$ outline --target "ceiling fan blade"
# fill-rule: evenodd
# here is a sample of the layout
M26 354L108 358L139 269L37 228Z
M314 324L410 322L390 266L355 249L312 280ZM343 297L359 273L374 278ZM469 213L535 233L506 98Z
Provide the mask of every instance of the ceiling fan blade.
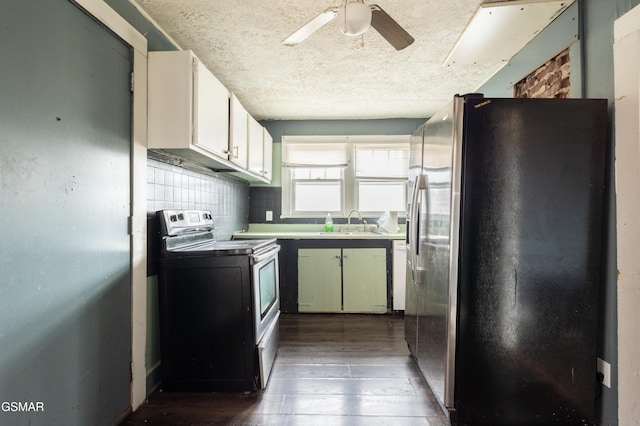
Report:
M401 50L412 44L416 40L406 31L378 5L370 5L372 12L371 26L397 50Z
M297 45L323 26L335 18L338 10L337 6L326 10L318 15L292 34L282 41L282 44L289 46L293 46Z

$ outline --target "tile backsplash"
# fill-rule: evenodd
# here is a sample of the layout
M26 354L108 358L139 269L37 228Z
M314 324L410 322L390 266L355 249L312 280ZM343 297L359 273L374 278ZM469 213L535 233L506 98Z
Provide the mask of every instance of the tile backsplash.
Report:
M188 209L209 210L213 213L216 238L220 240L229 240L234 232L247 229L249 213L249 187L247 183L227 177L220 173L207 174L186 169L179 166L162 162L148 157L147 168L147 215L153 215L157 210L168 209Z

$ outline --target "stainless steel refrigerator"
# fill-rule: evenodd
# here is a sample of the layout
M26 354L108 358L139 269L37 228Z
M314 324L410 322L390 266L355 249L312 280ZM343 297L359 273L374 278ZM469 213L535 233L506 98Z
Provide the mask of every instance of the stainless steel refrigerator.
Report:
M493 99L475 95L456 96L451 103L417 130L411 140L407 226L407 279L404 333L411 352L434 393L454 424L515 424L588 423L593 421L596 389L596 347L598 294L601 277L602 228L607 126L607 100L567 99Z

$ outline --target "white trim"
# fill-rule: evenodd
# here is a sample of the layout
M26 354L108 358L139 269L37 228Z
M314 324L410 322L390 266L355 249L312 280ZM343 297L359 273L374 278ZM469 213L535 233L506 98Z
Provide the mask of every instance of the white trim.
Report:
M122 17L103 1L99 0L71 0L86 11L95 19L103 24L128 44L136 50L143 52L145 58L147 55L147 39L141 34Z
M132 344L131 365L132 377L130 401L132 410L137 409L146 397L146 369L145 365L146 335L146 255L147 250L146 227L146 181L147 145L147 39L102 0L73 0L76 4L114 33L133 48L134 86L132 120L131 199L132 233L131 242L132 318Z
M135 1L130 1L130 3L144 18L146 20L159 32L179 51L186 50L181 47L159 24L148 14L146 10L142 9Z
M357 144L361 143L370 144L383 143L381 144L405 143L409 142L410 135L406 134L400 134L396 135L286 135L282 136L282 143L346 143Z
M146 380L147 376L146 365L147 303L147 208L146 200L147 174L147 55L137 50L134 53L134 78L133 117L132 162L132 202L131 206L132 222L132 373L131 404L134 411L147 397Z
M282 191L281 218L322 218L328 213L332 214L333 218L346 218L351 210L360 208L358 201L358 191L360 182L402 182L406 184L406 177L389 178L385 177L356 177L355 162L356 150L358 145L376 146L384 148L397 144L404 144L409 150L409 135L396 135L392 136L380 135L370 136L283 136L283 144L289 143L294 144L341 144L346 145L346 166L342 168L342 178L330 178L318 180L294 178L294 165L285 166L283 161L282 174ZM341 210L301 211L295 210L295 192L294 187L297 182L321 183L330 182L341 182ZM378 216L385 211L369 211L361 210L360 214L370 217ZM399 212L399 216L404 217L405 212L403 207ZM332 166L323 167L319 164L317 168L332 168ZM301 166L302 168L315 166Z
M625 37L635 32L639 31L640 27L640 5L634 8L614 22L614 40L620 40Z
M640 424L640 406L637 401L640 385L640 342L636 336L640 327L640 262L640 221L637 213L640 209L640 194L637 189L640 181L640 5L614 22L615 131L617 250L617 264L618 272L617 293L618 315L618 378L617 382L618 396L618 420L621 425Z

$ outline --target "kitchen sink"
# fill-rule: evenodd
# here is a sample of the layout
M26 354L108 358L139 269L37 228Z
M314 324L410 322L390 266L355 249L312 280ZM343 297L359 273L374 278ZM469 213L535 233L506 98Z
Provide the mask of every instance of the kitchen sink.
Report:
M352 230L348 231L344 231L324 232L319 232L320 235L334 235L338 236L359 235L378 235L378 233L377 232L365 231Z

